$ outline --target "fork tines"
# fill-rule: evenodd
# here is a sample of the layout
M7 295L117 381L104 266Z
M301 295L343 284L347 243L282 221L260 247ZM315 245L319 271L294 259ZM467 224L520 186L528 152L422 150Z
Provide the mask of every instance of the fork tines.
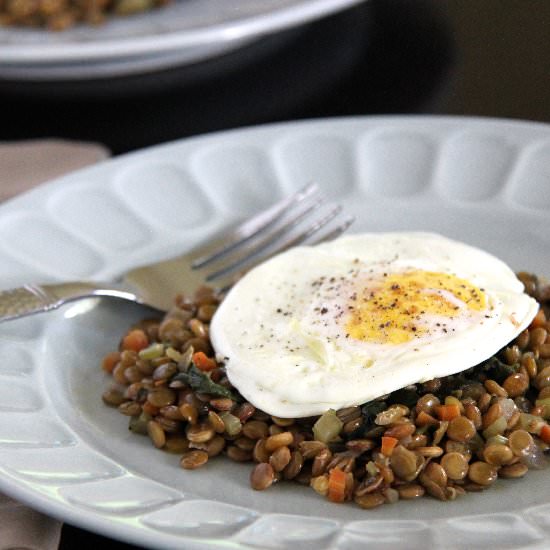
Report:
M355 220L350 216L338 223L337 219L342 210L341 206L327 205L316 183L311 183L248 220L221 238L214 249L194 260L193 269L209 267L209 274L205 276L208 282L216 281L238 270L245 270L275 254L300 244L315 244L335 238L345 231ZM329 230L321 233L324 228ZM313 216L316 211L319 215Z

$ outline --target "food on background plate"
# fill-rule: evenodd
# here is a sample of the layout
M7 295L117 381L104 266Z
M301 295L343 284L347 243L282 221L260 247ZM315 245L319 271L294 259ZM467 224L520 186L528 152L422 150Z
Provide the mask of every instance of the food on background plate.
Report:
M44 27L54 31L61 31L78 24L96 25L104 22L106 18L116 16L125 16L149 11L168 4L171 0L0 0L0 26Z
M316 247L298 247L279 255L250 271L223 297L209 289L200 289L193 300L180 296L162 320L145 321L127 331L118 350L105 356L102 369L112 374L117 385L104 392L104 401L130 417L130 430L148 435L156 447L182 454L180 465L189 470L205 465L211 457L224 453L233 460L257 462L251 474L251 487L264 490L277 481L292 480L308 485L335 503L354 499L363 509L427 494L448 501L465 492L485 489L499 477L522 477L530 467L542 467L550 438L550 347L548 312L550 289L534 276L520 273L521 282L504 263L484 251L426 232L351 235Z

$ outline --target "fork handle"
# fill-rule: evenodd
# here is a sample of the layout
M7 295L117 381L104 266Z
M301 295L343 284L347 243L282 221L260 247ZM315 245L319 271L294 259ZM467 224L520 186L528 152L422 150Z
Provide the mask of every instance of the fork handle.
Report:
M15 319L32 314L41 313L53 310L68 302L95 296L113 296L136 301L135 295L119 289L107 288L92 283L82 282L74 282L49 285L29 285L0 292L0 322Z

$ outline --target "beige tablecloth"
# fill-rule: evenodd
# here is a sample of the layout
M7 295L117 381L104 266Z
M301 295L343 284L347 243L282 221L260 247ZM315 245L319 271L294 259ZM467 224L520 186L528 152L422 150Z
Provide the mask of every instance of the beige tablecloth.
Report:
M25 141L14 143L0 143L0 202L16 195L52 178L102 160L109 155L108 149L96 144L49 139L47 140ZM48 517L25 506L0 493L0 550L56 550L59 544L61 531L61 522Z

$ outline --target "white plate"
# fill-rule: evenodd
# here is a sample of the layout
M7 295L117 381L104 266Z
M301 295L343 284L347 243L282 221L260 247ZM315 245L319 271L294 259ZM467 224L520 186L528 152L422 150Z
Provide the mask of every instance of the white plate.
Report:
M79 25L62 32L51 32L39 29L0 27L0 75L9 78L29 78L25 70L36 78L57 77L64 64L70 77L77 78L72 73L86 73L87 64L91 64L92 76L98 76L98 62L107 64L112 74L113 66L119 60L127 71L133 59L137 64L144 55L148 57L148 71L152 61L157 60L158 68L199 61L236 49L259 37L309 22L360 3L365 0L231 0L175 0L172 4L163 8L129 17L112 17L100 26Z
M550 185L550 129L547 125L477 119L383 117L338 119L283 124L223 133L177 142L111 160L45 185L0 207L0 278L2 289L28 281L112 277L133 265L174 254L313 179L358 218L354 230L432 230L480 246L500 256L515 268L550 274ZM549 471L533 471L523 480L499 480L492 489L444 504L430 498L364 511L353 505L332 505L310 490L287 483L256 493L248 485L250 466L217 459L195 472L180 470L177 457L156 451L145 439L128 434L126 418L101 404L100 394L108 382L97 366L103 353L114 348L122 331L143 313L136 306L89 301L49 314L0 325L0 489L40 510L86 528L141 545L169 548L355 548L374 543L377 548L547 548L550 531Z

